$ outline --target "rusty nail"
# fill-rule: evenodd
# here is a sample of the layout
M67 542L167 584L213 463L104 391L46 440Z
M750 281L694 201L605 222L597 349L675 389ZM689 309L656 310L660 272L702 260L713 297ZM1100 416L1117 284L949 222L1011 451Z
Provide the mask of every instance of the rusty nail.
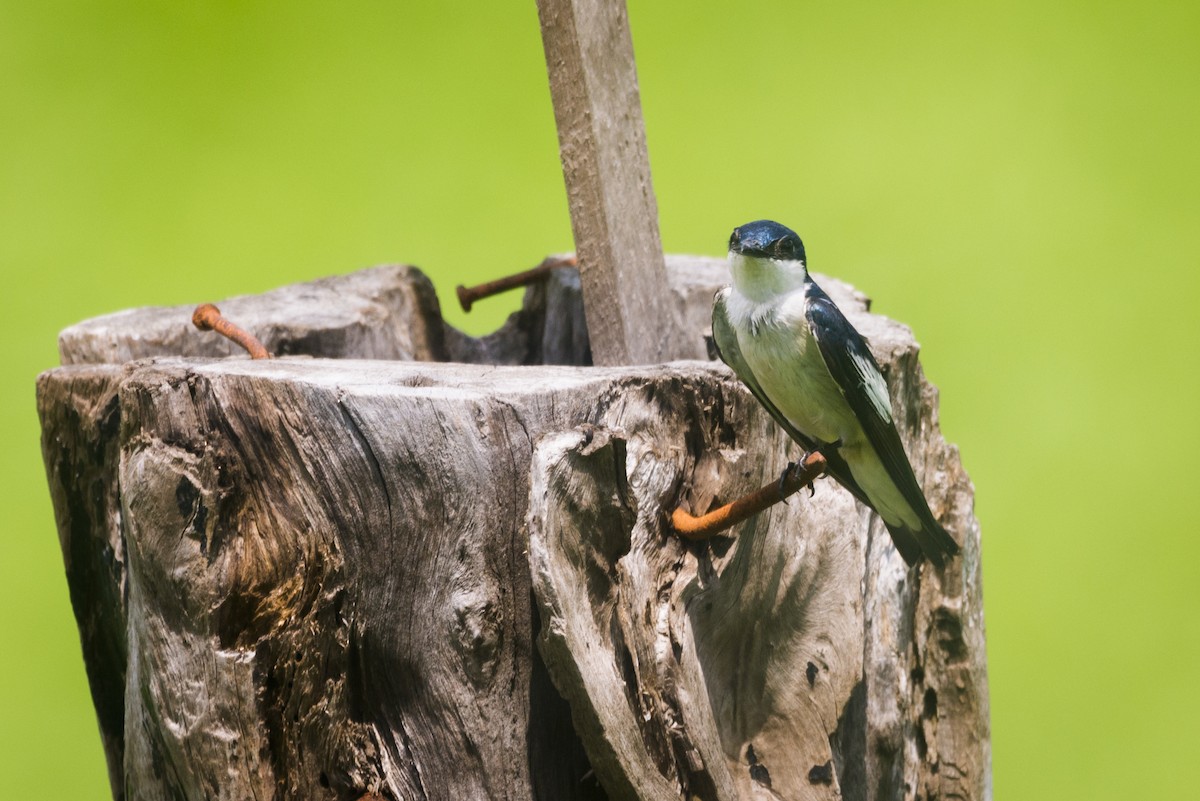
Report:
M547 257L538 266L526 271L469 287L457 286L456 291L460 304L465 312L469 312L475 301L498 294L507 290L531 284L548 276L552 270L564 267L572 267L577 265L577 259L573 256Z
M753 492L698 517L694 516L680 508L676 508L671 517L671 525L680 536L693 540L705 540L746 520L812 483L817 478L826 471L827 463L823 455L818 452L811 452L795 471L790 471L783 484L782 493L779 480L774 481Z
M224 318L218 308L210 302L197 307L192 316L192 321L195 327L203 331L214 330L226 337L246 350L250 355L252 359L267 359L272 358L267 350L255 336Z

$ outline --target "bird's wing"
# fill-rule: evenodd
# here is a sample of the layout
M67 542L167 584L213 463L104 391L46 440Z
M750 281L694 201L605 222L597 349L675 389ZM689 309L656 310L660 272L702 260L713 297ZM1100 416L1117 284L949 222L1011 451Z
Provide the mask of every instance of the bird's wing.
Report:
M717 292L714 298L712 325L713 337L719 357L727 364L784 431L807 452L811 452L822 444L799 431L782 413L763 390L753 372L743 357L734 327L729 320L726 303L732 288L726 287ZM851 492L857 499L867 505L871 505L865 493L852 477L848 466L836 449L829 448L821 452L826 456L828 473Z
M957 543L934 518L913 471L894 423L886 383L865 341L823 291L813 283L806 293L806 317L827 368L838 385L889 476L921 522L918 528L888 524L893 541L907 563L913 565L922 551L935 565L943 565L946 557L960 552Z
M923 493L916 479L893 420L887 386L879 367L862 337L850 324L832 301L815 284L807 295L806 317L825 363L890 477L914 511L920 516L933 522Z

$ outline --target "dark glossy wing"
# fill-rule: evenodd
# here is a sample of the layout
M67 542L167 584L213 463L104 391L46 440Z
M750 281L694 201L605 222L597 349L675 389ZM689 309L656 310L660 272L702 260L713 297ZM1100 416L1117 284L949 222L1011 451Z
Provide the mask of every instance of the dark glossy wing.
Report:
M893 420L887 388L880 369L865 342L836 306L818 286L811 283L806 293L806 316L827 368L838 385L893 482L922 521L920 530L901 529L916 538L925 554L940 565L944 555L958 552L957 544L934 519L915 476ZM889 526L895 539L896 529Z
M735 331L728 317L726 302L731 289L727 286L717 292L714 298L712 329L714 342L720 357L734 372L784 431L808 453L824 443L817 442L796 429L779 410L762 389L742 354ZM850 491L859 501L870 506L870 502L863 491L853 479L848 466L834 448L823 451L827 461L829 474Z

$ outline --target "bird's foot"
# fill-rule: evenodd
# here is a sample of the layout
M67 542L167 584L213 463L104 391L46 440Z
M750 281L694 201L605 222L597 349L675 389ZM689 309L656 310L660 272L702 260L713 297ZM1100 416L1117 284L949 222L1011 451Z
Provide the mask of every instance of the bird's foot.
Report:
M802 457L799 462L793 462L789 461L782 473L779 480L779 488L778 488L780 500L785 500L790 495L786 490L786 486L789 478L797 472L807 460L811 452L806 452ZM815 489L810 481L808 485L810 492L810 498L815 495Z
M799 462L789 462L781 474L779 482L779 495L781 500L787 498L786 487L789 478L806 464L812 455L819 454L824 457L840 448L844 441L840 438L832 443L825 443L818 447L804 452ZM824 470L820 475L814 476L813 481L807 485L810 492L810 498L815 496L815 479L827 474Z

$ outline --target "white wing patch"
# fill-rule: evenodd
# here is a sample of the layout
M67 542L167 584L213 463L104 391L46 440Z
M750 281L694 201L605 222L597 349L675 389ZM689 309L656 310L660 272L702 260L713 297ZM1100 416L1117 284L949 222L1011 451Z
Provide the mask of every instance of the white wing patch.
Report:
M892 416L889 396L886 383L881 374L870 361L869 359L858 353L851 351L851 356L855 366L863 380L863 385L872 406L882 419L888 422L892 422Z

